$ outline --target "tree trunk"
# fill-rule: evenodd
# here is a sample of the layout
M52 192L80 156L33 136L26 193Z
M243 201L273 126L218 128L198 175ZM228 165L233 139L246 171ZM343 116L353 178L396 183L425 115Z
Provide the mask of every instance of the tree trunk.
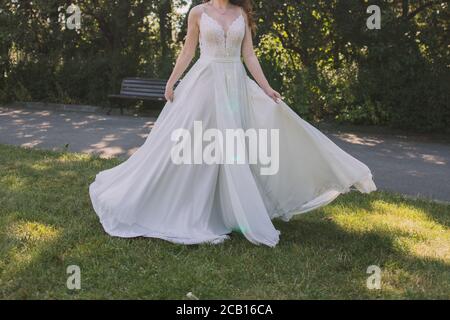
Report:
M402 0L402 16L405 20L408 16L409 14L409 0Z
M168 72L170 72L172 59L172 53L170 44L172 43L172 25L170 16L172 12L172 0L162 0L159 7L159 13L160 31L161 53L160 74L163 76L167 76Z

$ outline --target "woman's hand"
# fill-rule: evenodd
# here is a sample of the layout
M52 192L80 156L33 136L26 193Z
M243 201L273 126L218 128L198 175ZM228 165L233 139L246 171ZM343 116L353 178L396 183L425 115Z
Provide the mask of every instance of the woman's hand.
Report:
M270 87L269 87L265 89L264 88L264 92L277 104L281 102L282 98L281 94L276 91Z
M165 94L165 99L169 102L173 102L174 98L174 86L169 83L166 85Z

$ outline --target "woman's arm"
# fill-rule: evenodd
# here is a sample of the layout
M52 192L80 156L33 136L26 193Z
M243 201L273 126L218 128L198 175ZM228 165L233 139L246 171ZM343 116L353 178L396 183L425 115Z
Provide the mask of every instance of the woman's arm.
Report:
M269 97L273 99L277 103L279 103L281 99L281 95L271 87L266 77L265 76L258 59L255 53L253 44L252 35L246 16L246 33L243 41L242 54L246 65L249 71L259 85Z
M198 23L200 14L201 12L199 7L195 7L190 11L188 19L188 28L186 40L182 50L177 60L176 64L172 73L167 83L165 93L165 97L167 101L173 101L174 97L174 88L173 90L175 84L186 70L190 64L195 55L196 50L199 40L199 27Z

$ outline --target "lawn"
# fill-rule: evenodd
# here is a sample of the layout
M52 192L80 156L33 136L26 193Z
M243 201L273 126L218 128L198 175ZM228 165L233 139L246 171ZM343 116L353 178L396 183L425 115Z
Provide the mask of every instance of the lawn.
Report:
M0 299L83 299L98 298L185 299L188 292L192 292L201 299L352 299L391 298L395 299L450 298L450 206L426 201L405 199L399 195L381 192L365 195L354 193L344 195L327 207L299 216L289 223L275 221L276 226L282 233L280 244L275 249L253 245L240 235L235 235L223 245L180 246L154 239L121 239L108 237L104 232L90 204L88 187L97 172L117 165L120 160L104 160L86 155L32 150L0 145ZM81 291L72 291L66 288L66 267L77 264L81 269ZM382 269L381 290L369 290L366 285L367 267L377 265Z

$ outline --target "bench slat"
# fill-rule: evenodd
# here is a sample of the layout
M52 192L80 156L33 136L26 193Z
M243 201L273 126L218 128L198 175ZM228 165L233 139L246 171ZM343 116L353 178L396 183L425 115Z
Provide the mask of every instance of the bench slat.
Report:
M162 90L142 90L128 89L125 89L121 90L120 94L133 93L133 92L136 93L140 94L141 93L160 94L162 94L166 91Z
M124 99L143 100L155 100L162 101L166 99L163 96L159 95L150 96L126 95L121 94L119 95L111 95L107 96L111 99L111 98Z
M128 90L124 90L120 92L120 95L131 95L129 94L136 95L156 95L163 96L165 92L163 91L157 91L159 92L151 91L153 92L147 91L140 91Z
M128 89L129 90L143 90L147 91L158 90L158 91L166 89L165 88L165 86L156 86L138 85L140 86L132 85L134 86L127 85L123 85L121 89L124 90Z
M139 87L143 86L146 87L165 87L166 85L166 83L152 83L134 82L132 83L128 82L124 82L123 81L122 86Z
M156 88L152 89L142 88L134 88L124 87L126 88L122 88L121 92L123 91L127 91L144 92L163 92L165 91L164 88Z
M146 80L130 79L127 79L123 80L123 83L128 83L145 84L153 84L162 85L167 83L167 81L163 80Z
M122 85L122 86L137 87L153 87L158 88L165 87L166 85L166 83L162 84L146 83L128 83L123 82Z
M142 96L163 96L162 94L158 93L143 92L127 91L123 91L125 92L121 92L120 95L125 95Z

